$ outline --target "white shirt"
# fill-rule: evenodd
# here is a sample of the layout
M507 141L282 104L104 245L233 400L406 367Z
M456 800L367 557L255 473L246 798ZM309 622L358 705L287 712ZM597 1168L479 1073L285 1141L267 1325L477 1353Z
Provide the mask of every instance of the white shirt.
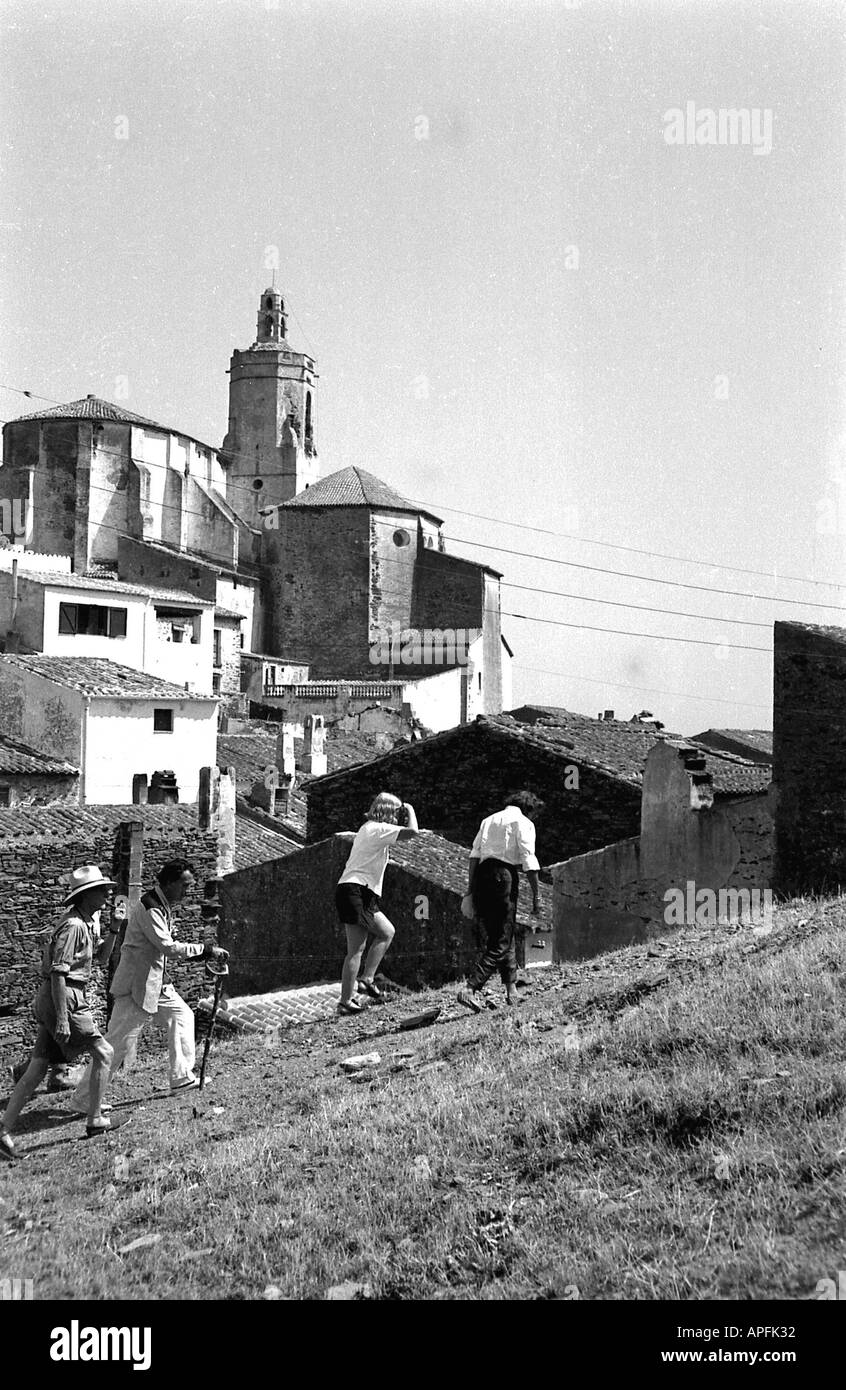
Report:
M535 854L535 826L516 806L509 806L483 820L470 852L470 858L481 859L495 858L513 865L518 865L525 870L538 870L540 866Z
M388 860L390 844L396 842L403 827L385 822L367 821L356 834L347 863L338 884L357 883L369 887L377 896L381 894L384 874Z

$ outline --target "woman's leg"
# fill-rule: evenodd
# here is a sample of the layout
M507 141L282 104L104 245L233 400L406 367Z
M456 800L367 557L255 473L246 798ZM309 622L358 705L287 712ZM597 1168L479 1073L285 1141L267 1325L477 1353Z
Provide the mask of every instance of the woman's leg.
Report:
M342 970L341 995L341 1004L347 1004L352 1000L356 990L356 984L361 963L363 951L368 938L368 934L365 928L355 925L344 923L347 939L347 953Z
M371 983L395 935L395 928L383 912L377 910L373 915L373 926L370 933L370 943L368 948L363 979Z

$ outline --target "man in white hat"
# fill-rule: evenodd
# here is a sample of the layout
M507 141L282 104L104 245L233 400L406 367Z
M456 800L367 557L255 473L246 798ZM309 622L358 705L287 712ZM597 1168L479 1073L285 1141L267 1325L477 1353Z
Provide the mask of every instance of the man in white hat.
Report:
M170 1089L174 1094L196 1087L194 1014L168 978L168 966L171 961L208 960L226 961L229 952L210 944L177 941L173 934L173 911L194 885L193 867L183 858L166 862L159 871L155 888L144 894L132 910L110 992L114 1002L106 1037L113 1055L109 1074L113 1074L122 1066L128 1071L134 1062L141 1031L153 1019L167 1034ZM87 1109L93 1087L93 1069L89 1070L76 1088L72 1100L79 1110Z
M117 930L111 926L101 939L97 915L106 903L115 882L103 875L97 865L86 865L72 870L71 889L65 900L66 911L44 947L41 966L42 983L34 1006L39 1029L26 1071L14 1087L0 1125L0 1158L13 1159L18 1156L11 1135L21 1111L53 1064L76 1060L83 1052L92 1055L92 1080L86 1114L86 1135L94 1138L118 1126L102 1114L102 1101L113 1051L100 1032L86 995L93 964L105 965L111 955Z

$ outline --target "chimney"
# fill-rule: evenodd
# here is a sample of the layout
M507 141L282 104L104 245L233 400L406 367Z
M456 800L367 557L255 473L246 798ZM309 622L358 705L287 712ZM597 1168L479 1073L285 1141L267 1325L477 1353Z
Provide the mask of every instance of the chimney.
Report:
M614 721L614 709L610 710L606 709L604 712L604 720L609 721Z

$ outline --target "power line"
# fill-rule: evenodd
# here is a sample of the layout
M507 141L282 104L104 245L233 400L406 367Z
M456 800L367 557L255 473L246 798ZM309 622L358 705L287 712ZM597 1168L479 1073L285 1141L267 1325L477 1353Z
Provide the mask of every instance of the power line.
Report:
M846 612L846 607L836 605L723 589L658 578L539 555L529 552L510 549L487 542L475 542L463 537L452 537L452 541L474 547L571 568L633 579L643 582L716 594L795 606L828 609L839 612Z
M728 643L683 637L675 637L624 630L612 629L584 624L570 623L564 621L508 612L503 609L502 616L550 625L589 631L603 632L618 635L632 636L645 639L707 646L724 649L754 651L771 654L771 648L764 648L741 644Z
M681 556L632 547L565 532L559 532L519 522L484 515L440 504L439 509L480 520L582 544L597 546L649 557L662 559L759 577L779 579L809 584L814 586L839 588L843 586L833 581L822 581L808 577L785 574L777 576L770 572L728 565L687 556ZM429 504L414 502L422 510L429 510Z
M727 624L756 627L770 631L772 624L709 615L690 613L677 610L672 610L614 600L600 599L587 596L543 589L502 580L501 584L503 588L510 588L552 596L562 597L579 601L668 615Z

